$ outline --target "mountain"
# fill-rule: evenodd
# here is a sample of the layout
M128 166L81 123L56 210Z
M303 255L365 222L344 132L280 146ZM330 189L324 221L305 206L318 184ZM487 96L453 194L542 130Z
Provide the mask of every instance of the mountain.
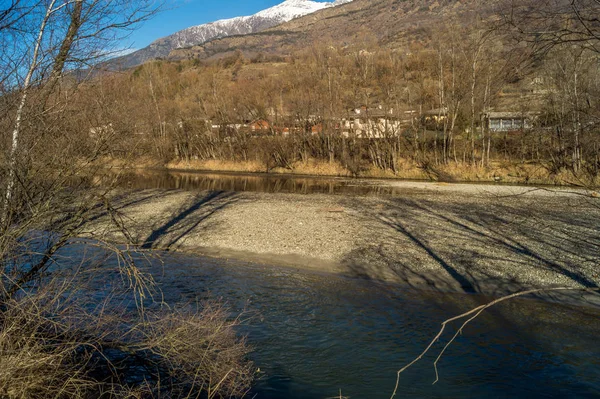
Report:
M132 67L143 63L149 60L159 58L165 58L174 50L202 44L215 39L236 35L242 35L259 32L264 30L323 9L335 7L354 0L339 0L324 3L308 0L287 0L282 3L253 15L221 20L184 29L169 36L159 39L142 49L121 57L116 58L108 62L112 65L124 68Z
M256 33L217 39L187 48L173 49L168 58L174 60L197 58L202 59L220 58L239 50L248 57L261 53L265 54L288 55L297 51L309 48L316 43L324 43L339 46L359 45L367 48L371 42L390 48L405 48L409 45L415 43L426 45L436 27L451 21L463 20L462 24L467 24L478 18L485 18L494 14L498 4L497 0L356 0L339 7L328 7L311 14Z

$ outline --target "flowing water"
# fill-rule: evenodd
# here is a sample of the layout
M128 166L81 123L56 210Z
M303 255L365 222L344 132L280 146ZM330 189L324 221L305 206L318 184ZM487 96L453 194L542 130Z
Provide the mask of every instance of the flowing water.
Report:
M419 354L436 334L442 321L491 299L475 295L437 293L337 276L302 272L298 270L179 254L164 254L164 266L155 266L153 272L169 303L174 303L221 298L231 307L233 315L245 311L248 320L241 329L253 347L252 359L260 370L258 381L250 397L263 398L326 398L343 396L354 398L388 398L393 390L396 371ZM516 299L486 312L464 330L439 363L440 381L432 386L435 376L432 364L437 353L455 330L451 329L422 361L401 376L398 398L463 398L470 397L515 398L585 398L600 397L600 309L582 306L568 306L531 299Z
M166 302L173 303L221 298L230 305L233 316L246 310L247 322L240 329L254 349L251 357L260 371L250 398L329 398L342 396L353 398L389 398L395 385L396 371L417 356L437 333L442 321L491 300L477 295L438 293L330 275L310 273L292 269L179 254L164 254L164 266L155 265L152 272L164 293ZM440 380L434 385L433 361L456 328L451 328L422 360L402 375L397 398L587 398L600 397L600 310L594 307L561 305L533 299L516 299L491 309L468 326L439 362ZM150 172L123 176L121 183L130 188L159 188L166 189L393 195L395 188L359 180L303 177Z

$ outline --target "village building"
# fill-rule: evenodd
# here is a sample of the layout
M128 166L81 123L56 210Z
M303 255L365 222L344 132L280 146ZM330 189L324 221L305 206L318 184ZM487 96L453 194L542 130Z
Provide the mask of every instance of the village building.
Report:
M380 138L393 137L399 135L403 128L410 124L413 115L412 111L399 113L392 108L386 109L380 105L373 108L369 108L365 106L358 107L351 110L347 118L342 118L338 126L339 133L345 137L372 138Z
M290 128L288 127L274 127L275 132L280 135L285 136L289 136L290 134Z
M491 111L483 114L485 126L490 132L505 132L518 131L531 128L536 115L531 113L515 112L497 112Z
M311 128L311 132L314 136L315 135L323 133L324 129L323 128L323 123L319 123L317 124L312 126Z
M115 132L114 128L112 123L109 123L109 124L101 126L89 128L89 137L93 139L100 139L114 134Z
M271 126L269 122L265 120L258 120L249 124L249 128L251 132L264 132L262 133L268 132L271 130Z
M443 108L439 108L428 110L422 113L421 119L423 124L428 128L432 130L441 130L444 124L448 117L449 112L448 108L444 107Z

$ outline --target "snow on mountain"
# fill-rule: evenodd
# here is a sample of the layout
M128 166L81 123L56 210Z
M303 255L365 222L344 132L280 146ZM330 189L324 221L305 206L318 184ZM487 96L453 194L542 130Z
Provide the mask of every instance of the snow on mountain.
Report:
M165 39L174 38L175 48L181 48L204 43L204 42L218 38L234 35L254 33L280 24L302 16L310 14L323 9L343 4L353 0L338 0L334 2L327 2L323 3L309 0L287 0L282 3L259 12L251 16L245 16L216 21L211 23L191 27L178 32L173 35Z
M287 0L280 4L253 15L257 17L277 19L286 22L297 17L309 14L325 8L333 6L333 3L323 3L307 0Z
M221 20L201 25L195 26L182 30L164 38L158 39L147 47L115 60L122 67L129 67L138 65L148 60L168 56L171 50L201 44L216 39L234 35L243 35L258 32L302 16L307 15L326 8L338 6L353 1L351 0L338 0L331 2L319 2L308 0L288 0L250 16L244 16Z

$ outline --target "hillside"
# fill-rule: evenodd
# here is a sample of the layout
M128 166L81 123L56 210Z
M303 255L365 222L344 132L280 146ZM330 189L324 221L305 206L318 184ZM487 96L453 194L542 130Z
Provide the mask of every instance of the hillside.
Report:
M250 16L242 16L190 27L163 38L158 39L146 47L127 55L113 59L108 63L112 66L127 68L139 65L149 60L167 57L172 50L201 44L215 39L242 35L259 32L292 20L324 9L336 7L353 0L338 0L324 3L307 0L286 0L281 3Z
M364 44L375 41L379 44L391 48L402 47L416 42L420 43L426 41L431 28L448 19L457 18L464 20L492 14L495 2L484 2L477 0L356 0L350 3L333 8L324 9L314 13L257 33L213 40L203 44L174 50L170 53L169 58L174 60L194 58L205 59L222 57L236 51L240 51L246 55L251 56L259 53L285 55L310 47L314 43L328 43L344 46L358 44Z

